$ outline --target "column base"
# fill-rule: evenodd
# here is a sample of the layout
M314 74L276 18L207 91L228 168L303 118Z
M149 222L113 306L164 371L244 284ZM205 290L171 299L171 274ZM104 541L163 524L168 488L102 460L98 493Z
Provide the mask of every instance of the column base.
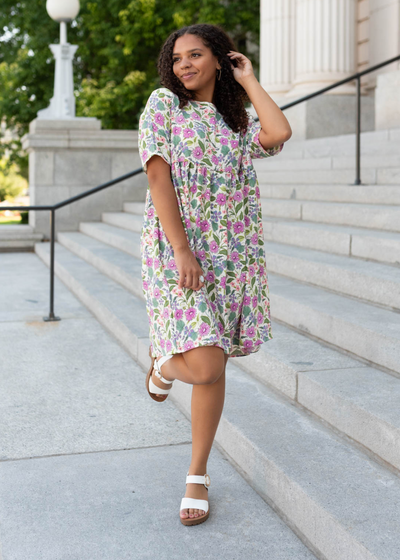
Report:
M323 94L285 110L284 113L292 129L292 139L298 140L324 137L355 133L356 127L356 95L329 95ZM361 95L361 131L375 130L375 105L374 96L368 95ZM281 107L293 101L285 96L274 101Z

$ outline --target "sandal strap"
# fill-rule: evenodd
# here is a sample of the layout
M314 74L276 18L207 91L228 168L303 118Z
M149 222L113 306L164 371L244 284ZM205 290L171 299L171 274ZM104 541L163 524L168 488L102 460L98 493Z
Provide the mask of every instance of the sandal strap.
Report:
M188 483L192 483L203 484L207 488L207 490L210 485L210 478L208 474L202 475L191 475L187 474L186 479L186 484Z
M167 384L171 384L174 382L169 380L168 380L163 377L160 369L163 364L164 363L168 360L173 357L173 354L169 354L171 355L167 355L163 356L157 360L157 359L154 360L154 364L155 374L162 382Z
M207 514L209 507L209 502L206 500L196 499L187 497L183 497L185 498L182 498L181 503L180 510L185 509L197 509L204 510Z
M149 389L151 393L156 394L169 394L170 391L172 387L168 389L164 389L157 386L154 383L150 376L149 381Z

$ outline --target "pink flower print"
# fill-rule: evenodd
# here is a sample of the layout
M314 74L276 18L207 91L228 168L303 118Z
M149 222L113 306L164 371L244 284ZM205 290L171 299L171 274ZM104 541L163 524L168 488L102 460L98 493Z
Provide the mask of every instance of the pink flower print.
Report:
M193 348L194 346L194 344L192 340L188 340L184 345L184 351L187 351Z
M247 214L246 216L245 214L244 219L245 225L247 228L250 224L250 219Z
M221 322L218 322L217 325L218 330L221 335L224 333L224 328Z
M158 287L155 287L154 291L153 292L154 297L158 299L160 297L161 293Z
M200 325L199 330L199 331L202 336L206 336L210 331L210 327L207 323L204 322Z
M191 223L190 218L185 218L185 221L187 229L189 229L191 225Z
M196 120L201 120L201 117L195 112L194 111L191 115L192 118Z
M219 161L218 157L214 154L213 153L211 160L212 158L212 162L217 165L219 162Z
M255 269L253 265L250 265L249 268L249 272L251 277L253 277L255 274Z
M175 318L178 320L182 319L183 315L183 310L181 309L177 309L175 313Z
M200 225L201 231L209 231L210 227L208 220L201 220Z
M252 307L255 308L257 307L258 300L257 296L253 296L252 301Z
M250 305L251 301L251 300L250 296L244 296L243 301L243 305L248 306Z
M236 234L241 233L244 231L244 225L242 221L239 221L234 224L234 231Z
M146 151L145 149L142 153L142 157L143 161L146 161L148 153L147 149Z
M147 291L149 286L147 282L148 281L143 280L143 283L142 284L145 291Z
M205 257L205 251L206 250L202 249L198 251L197 255L198 255L200 259L204 259Z
M242 200L243 198L242 193L240 191L236 191L233 196L234 200L238 201L238 202Z
M226 276L225 276L221 278L220 283L221 287L226 288Z
M243 282L244 282L248 279L247 278L246 272L242 272L244 273L241 273L240 277L240 281Z
M161 348L163 348L164 350L165 344L165 340L161 338L160 340L160 344Z
M154 119L155 121L158 125L163 126L164 124L164 116L159 112L155 114Z
M154 315L154 309L152 308L150 308L149 313L150 317L153 317Z
M198 146L196 146L192 153L195 158L200 159L203 157L203 153L202 149Z
M227 228L230 229L231 229L232 223L232 221L231 220L227 220Z
M220 143L223 145L228 145L228 139L224 137L223 136L220 140Z
M244 348L247 350L251 350L253 347L253 342L250 340L245 340L244 343Z
M210 302L211 306L213 312L216 312L216 308L217 309L215 304L214 302Z
M225 136L229 136L229 130L226 128L225 128L221 130L221 133Z
M250 326L246 331L246 335L252 338L255 336L255 330L254 326Z
M236 251L235 251L231 253L230 260L235 263L237 263L239 259L239 253Z
M259 199L260 197L260 190L258 186L256 186L255 190L256 198Z
M209 282L214 282L215 278L215 276L213 272L212 271L208 271L205 277L205 279Z
M165 308L162 314L162 316L164 319L168 319L169 317L169 312L167 308Z
M189 189L191 193L196 193L197 189L197 185L195 184L194 184L189 188L191 189Z
M168 269L173 270L175 270L177 268L176 265L175 261L176 260L172 259L168 262Z
M247 197L249 193L249 188L248 186L244 186L243 191L244 198L245 197Z
M149 256L146 260L146 266L151 267L153 266L153 259L150 257Z
M181 128L177 126L173 127L172 131L174 135L179 135L181 131Z
M226 172L231 173L232 173L232 166L227 166L226 168Z
M259 270L259 274L261 277L264 273L264 267L261 265L260 265Z
M152 128L153 132L157 132L157 131L159 127L156 125L158 124L152 123Z
M158 258L154 258L154 267L155 269L159 268L161 263L160 264L160 260Z
M230 142L231 146L233 149L237 148L239 143L238 140L231 140Z
M190 308L186 310L185 315L186 320L189 321L193 320L196 316L197 315L197 311L194 307L190 307Z
M184 122L185 122L185 117L184 119L183 115L178 115L176 119L177 122L181 124Z
M238 309L238 303L235 301L231 303L231 311L234 312Z
M183 134L185 139L186 138L190 138L194 137L195 133L194 133L193 129L187 128L185 128Z
M220 205L224 205L226 202L226 195L222 193L219 193L216 198L216 202Z
M260 324L263 322L263 315L260 311L257 315L257 323Z
M257 233L254 233L252 237L251 238L251 243L255 245L259 244L258 243L258 237Z
M171 353L172 348L172 344L170 340L167 340L166 345L166 347L167 353Z
M201 168L201 175L204 177L208 176L207 175L207 166L206 168L205 166Z
M147 214L148 218L152 219L155 213L154 208L149 208Z
M211 124L216 124L216 120L215 117L212 117L209 119Z
M210 200L211 196L211 192L210 189L207 189L204 193L204 195L203 195L205 199Z
M219 246L216 242L215 240L212 240L209 246L210 247L210 251L215 253L218 252Z

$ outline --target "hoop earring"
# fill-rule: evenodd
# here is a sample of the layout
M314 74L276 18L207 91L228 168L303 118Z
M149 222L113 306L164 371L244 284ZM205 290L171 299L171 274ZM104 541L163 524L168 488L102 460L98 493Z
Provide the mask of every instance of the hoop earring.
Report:
M217 77L218 80L222 79L221 78L222 71L221 69L217 69L217 73L219 70L219 75Z

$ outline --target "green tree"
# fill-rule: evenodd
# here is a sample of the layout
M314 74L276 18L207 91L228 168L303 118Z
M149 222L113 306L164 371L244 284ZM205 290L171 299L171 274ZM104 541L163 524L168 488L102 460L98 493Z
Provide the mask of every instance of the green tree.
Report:
M257 73L258 58L256 53L247 51L247 41L259 45L259 0L204 0L200 3L195 0L133 0L128 3L120 0L81 0L80 13L68 28L68 42L79 45L74 61L74 80L77 116L91 116L101 119L103 129L136 129L139 117L148 96L159 85L156 62L161 45L171 31L185 25L203 22L221 25L233 38L239 50L251 59ZM27 177L27 158L21 148L21 138L28 130L29 124L36 116L38 110L47 107L53 94L54 76L54 60L48 44L59 42L59 25L48 16L44 0L25 1L2 0L0 8L0 95L0 117L4 118L6 126L15 131L16 140L0 143L0 157L7 147L10 154L9 164L17 163L23 176Z

